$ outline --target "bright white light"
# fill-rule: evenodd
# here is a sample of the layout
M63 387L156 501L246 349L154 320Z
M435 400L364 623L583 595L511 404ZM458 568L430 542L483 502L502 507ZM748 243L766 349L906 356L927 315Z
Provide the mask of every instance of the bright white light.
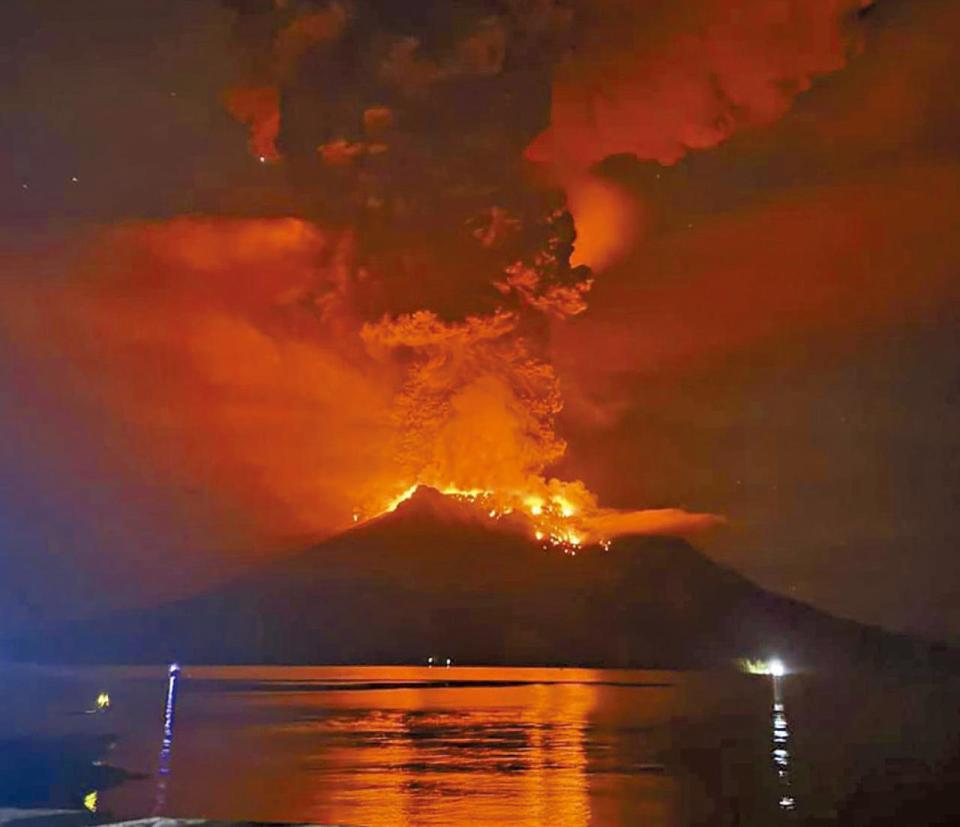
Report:
M787 673L787 669L782 661L776 658L767 661L744 658L738 662L741 670L749 674L760 675L767 675L777 677L782 677Z

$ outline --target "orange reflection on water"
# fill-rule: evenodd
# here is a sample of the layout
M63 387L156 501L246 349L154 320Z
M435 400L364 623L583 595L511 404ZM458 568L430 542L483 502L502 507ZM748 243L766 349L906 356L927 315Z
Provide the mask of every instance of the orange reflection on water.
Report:
M178 743L173 760L165 816L361 825L500 825L570 827L643 823L664 827L680 824L676 781L669 773L650 768L657 759L649 730L678 708L675 687L658 684L656 674L547 669L419 668L286 668L274 670L231 668L186 669L178 713ZM139 810L136 783L109 792L112 813L134 816Z
M315 821L358 824L435 825L511 823L520 827L551 823L560 827L588 824L590 813L583 734L594 699L594 687L586 685L481 686L439 687L338 692L322 701L336 710L320 720L303 721L296 726L303 734L320 736L322 749L311 757L311 776L320 783L308 808L300 812ZM484 680L472 669L471 680Z

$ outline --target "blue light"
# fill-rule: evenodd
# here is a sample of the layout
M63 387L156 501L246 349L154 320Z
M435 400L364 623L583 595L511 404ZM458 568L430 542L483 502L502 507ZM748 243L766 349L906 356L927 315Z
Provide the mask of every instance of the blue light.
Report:
M167 689L164 709L163 736L158 762L158 772L153 815L159 814L164 809L166 802L167 777L170 773L170 765L175 722L177 687L181 667L175 662L169 665Z

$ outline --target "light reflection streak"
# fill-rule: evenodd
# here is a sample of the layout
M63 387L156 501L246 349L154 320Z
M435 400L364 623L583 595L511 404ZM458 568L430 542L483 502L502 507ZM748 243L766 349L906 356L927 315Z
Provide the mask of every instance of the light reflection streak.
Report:
M772 678L773 690L772 727L772 754L774 767L777 773L778 789L778 805L781 810L790 811L796 809L796 801L792 791L790 772L790 739L789 726L782 697L781 684L782 677L775 674Z
M158 761L158 768L157 781L153 813L158 815L165 806L167 789L167 780L170 773L170 767L175 721L177 690L180 668L178 664L174 663L168 667L168 677L166 697L164 711L163 736Z
M320 737L325 745L311 760L312 778L338 777L339 782L319 793L307 810L297 812L297 817L321 823L394 824L462 824L466 805L473 823L509 823L522 827L533 827L549 823L561 827L580 827L590 821L585 733L596 696L592 687L534 685L508 688L477 686L469 690L470 708L463 708L463 689L428 688L391 691L373 699L370 692L354 693L347 691L323 699L336 705L335 712L301 724L303 736Z

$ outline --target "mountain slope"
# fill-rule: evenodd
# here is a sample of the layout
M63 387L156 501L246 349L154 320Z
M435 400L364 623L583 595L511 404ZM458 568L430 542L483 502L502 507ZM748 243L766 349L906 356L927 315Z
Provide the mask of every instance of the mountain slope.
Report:
M656 537L618 538L609 550L585 549L573 557L542 546L508 521L492 521L472 506L423 489L395 511L283 560L274 562L205 595L153 609L126 613L4 645L7 655L34 660L124 662L184 661L214 663L424 663L429 656L465 663L676 667L721 665L736 657L777 654L800 666L896 662L925 664L949 656L917 641L828 616L798 602L764 591L736 573L710 561L682 540Z

